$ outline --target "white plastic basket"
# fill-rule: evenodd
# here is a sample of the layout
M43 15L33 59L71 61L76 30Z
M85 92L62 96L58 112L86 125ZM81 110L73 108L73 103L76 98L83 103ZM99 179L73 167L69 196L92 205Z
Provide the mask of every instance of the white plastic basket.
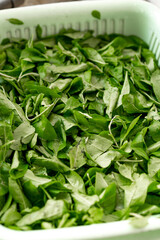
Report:
M44 35L49 35L57 33L61 28L73 28L77 30L94 30L95 34L112 33L118 33L126 35L134 35L138 36L148 43L150 49L154 52L160 66L160 10L155 6L146 2L137 0L133 1L127 0L107 0L105 1L88 1L80 2L60 3L44 5L0 11L0 42L3 38L10 37L28 38L35 35L35 27L39 24L42 26ZM135 229L126 221L124 221L86 226L74 227L62 229L44 230L38 230L23 232L8 229L0 225L0 240L72 240L103 240L107 239L120 240L131 240L136 238L139 240L143 239L147 240L156 240L160 239L160 219L157 215L149 218L149 223L144 229ZM25 25L12 25L6 20L10 18L17 18L23 21ZM98 10L101 14L101 19L99 20L94 18L90 13L94 10Z

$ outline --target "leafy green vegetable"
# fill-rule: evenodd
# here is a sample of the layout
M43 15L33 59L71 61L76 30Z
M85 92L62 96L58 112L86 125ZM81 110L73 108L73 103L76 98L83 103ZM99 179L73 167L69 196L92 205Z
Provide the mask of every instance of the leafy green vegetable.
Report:
M44 37L42 29L39 25L35 28L37 39L33 40L17 39L4 39L0 45L0 185L0 223L10 228L21 230L48 229L84 225L129 219L134 227L146 227L148 216L160 213L160 101L160 92L159 87L160 71L155 57L144 41L134 36L124 36L115 34L95 36L94 31L61 30L57 35ZM101 18L101 13L93 9L92 16L97 19ZM23 23L18 20L10 18L9 22L16 24Z

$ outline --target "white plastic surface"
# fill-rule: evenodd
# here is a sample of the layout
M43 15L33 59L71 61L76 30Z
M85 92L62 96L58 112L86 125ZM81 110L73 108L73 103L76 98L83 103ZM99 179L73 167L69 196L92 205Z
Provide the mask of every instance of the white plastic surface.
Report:
M144 1L134 0L136 1L124 0L112 0L100 1L88 1L64 3L59 3L13 9L0 11L0 41L4 38L9 37L28 38L35 35L35 28L39 23L43 28L43 35L50 35L56 33L63 28L73 28L77 30L94 30L95 34L112 33L118 33L126 35L137 35L148 43L151 50L155 53L156 57L160 64L160 10L155 6ZM32 231L23 232L8 229L0 225L0 240L103 240L107 239L120 240L132 240L137 238L137 240L160 240L160 217L150 217L148 225L142 229L135 229L126 221L115 222L95 225L48 230ZM12 25L6 20L10 18L17 18L23 21L25 25ZM101 19L99 20L92 17L91 12L94 10L98 10L101 14Z

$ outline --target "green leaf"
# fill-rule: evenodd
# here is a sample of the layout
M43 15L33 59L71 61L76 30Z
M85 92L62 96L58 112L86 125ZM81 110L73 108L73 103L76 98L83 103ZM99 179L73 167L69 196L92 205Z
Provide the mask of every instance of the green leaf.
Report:
M62 92L67 89L69 88L70 84L72 81L72 79L70 78L67 78L63 79L57 79L55 82L51 83L50 88L52 89L56 89L57 87L59 91Z
M87 137L86 148L86 152L89 157L94 160L96 160L98 156L99 156L110 148L113 143L112 141L98 135L93 135L95 134L91 135L88 139Z
M39 187L39 186L52 181L50 180L52 179L46 178L48 177L43 177L37 176L30 170L28 169L24 175L23 179L23 183L26 182L31 181L32 183L35 187Z
M12 196L16 203L17 202L19 205L21 210L23 210L27 208L30 208L31 206L31 204L27 198L24 194L20 185L16 180L9 178L9 192L10 192Z
M43 194L39 187L40 186L45 184L51 182L51 180L44 176L43 177L39 176L36 176L31 170L27 170L25 174L21 180L25 195L27 195L27 196L29 200L34 206L38 206L42 207L44 203L43 196Z
M1 216L1 211L3 207L5 204L5 196L3 195L4 196L0 196L0 214Z
M149 132L152 138L155 142L160 141L160 122L158 121L153 121L151 125L149 127Z
M125 111L130 114L137 113L147 112L143 109L139 109L139 106L137 106L136 101L134 95L130 94L127 94L123 96L122 99L122 104Z
M27 60L23 59L22 61L21 59L21 65L22 71L23 73L29 70L31 70L35 67L35 63L34 65L28 58Z
M85 71L88 67L86 63L80 63L82 64L78 64L76 65L72 64L64 66L59 66L51 65L49 69L54 73L64 74L67 73L79 73Z
M13 142L14 142L13 137L12 128L13 114L11 114L8 116L3 115L6 117L4 117L5 119L1 118L4 120L0 121L0 166L2 165L5 160L8 153L10 147Z
M46 117L43 115L39 121L34 123L33 125L36 131L37 134L38 132L38 136L43 139L49 141L51 141L55 139L56 137L57 139L57 135L54 129L54 128Z
M102 57L101 56L95 49L91 48L84 48L83 50L85 51L85 55L86 55L88 59L94 62L99 64L104 65L106 64Z
M12 24L17 25L23 25L24 23L24 22L18 19L14 18L11 18L6 20L8 21Z
M16 203L13 203L11 206L5 213L2 217L1 219L2 223L6 226L10 226L15 224L19 219L20 221L21 215L17 210L17 206Z
M142 157L147 160L149 160L149 158L146 152L146 149L143 135L141 134L143 133L137 133L137 134L134 138L131 144L131 148L136 152L136 154Z
M101 15L99 11L97 10L93 10L92 13L91 13L94 18L101 19Z
M135 175L133 175L137 170L137 164L135 163L128 163L120 164L119 162L118 167L119 173L126 178L132 181L134 181L133 176Z
M42 37L42 29L40 25L38 24L36 27L36 34L38 39L41 39Z
M112 113L114 109L116 106L117 100L118 102L119 92L117 87L112 87L108 81L106 84L106 90L104 91L103 100L106 105L107 109L106 112L110 118L112 117Z
M159 158L152 156L149 161L148 166L148 172L149 176L153 177L153 176L157 175L156 174L160 169L160 158Z
M55 123L54 128L57 135L57 137L52 141L48 144L48 147L52 150L53 150L56 155L57 155L59 151L66 147L66 134L64 128L63 122L60 120L59 120Z
M27 214L20 219L17 223L17 226L21 227L24 226L32 224L37 222L41 220L52 220L60 218L67 210L66 204L61 200L48 200L43 208L32 213Z
M121 136L121 145L123 142L129 134L134 127L135 127L141 116L142 115L139 116L132 121L129 126L126 132L122 138Z
M24 122L20 124L15 130L13 134L14 140L13 144L11 145L11 149L16 150L21 150L22 146L22 144L27 144L31 142L29 141L31 141L33 137L35 132L35 128L32 126L27 122Z
M99 203L102 208L104 209L104 213L107 214L109 214L113 212L116 206L116 185L117 184L113 183L111 184L107 187L106 188L101 194L99 197L100 199Z
M144 173L140 174L137 174L135 177L135 179L130 186L127 186L123 187L123 188L125 192L125 196L124 201L125 207L128 207L139 206L143 205L146 199L148 187L150 183L150 180L148 176Z
M95 190L98 195L108 186L107 182L105 178L105 174L100 172L96 172L95 188Z
M156 70L155 73L154 71L151 77L151 81L153 88L153 90L158 101L160 101L160 92L159 88L160 76L160 70Z
M2 196L6 194L7 192L8 194L8 180L10 167L9 164L5 163L3 163L0 168L0 196Z
M61 96L59 95L58 94L56 90L47 88L48 87L38 85L36 82L29 81L24 84L24 88L26 93L36 94L39 93L37 94L43 93L45 96L54 98L58 98Z
M21 120L26 121L26 119L24 115L24 113L22 109L17 103L10 101L4 93L0 90L0 103L1 111L3 111L3 115L7 115L12 112L14 112L14 116L16 121L20 122L23 121Z
M85 222L88 226L88 224L99 223L101 222L103 215L103 210L102 208L92 207L88 210L88 214L86 215L84 215L83 220L84 221L85 219Z
M99 201L99 199L97 195L87 196L86 194L78 193L77 194L76 192L72 194L73 199L75 203L75 210L79 212L79 211L81 212L82 211L86 211L97 202Z
M43 54L38 50L34 48L27 48L23 50L22 50L20 58L23 59L28 59L32 61L33 63L40 62L45 62L47 59L45 55Z
M105 168L109 167L112 161L122 156L121 155L121 154L116 151L114 151L110 150L106 152L99 155L99 156L94 159L94 160L100 167Z
M70 171L66 173L64 174L66 175L64 175L67 180L71 185L73 187L73 191L78 191L85 194L85 186L83 180L80 176L79 174L74 171Z
M81 167L85 164L86 164L85 148L85 145L83 140L82 140L73 147L71 149L69 152L70 166L71 169L77 169Z
M78 99L74 98L75 97L70 97L67 101L65 105L65 109L64 107L63 112L67 112L65 111L75 109L81 106L81 104Z
M53 158L52 156L48 157L49 158L42 156L44 155L40 156L37 153L32 150L27 152L27 156L26 157L28 162L39 166L42 167L46 167L44 168L60 172L66 172L70 170L70 168L62 162L56 157L54 156Z
M71 83L69 91L70 94L74 94L79 92L83 89L83 85L82 78L80 77L76 77L76 79L75 77Z
M124 83L120 94L119 97L117 105L118 108L121 104L122 106L122 100L123 96L130 93L130 88L128 76L128 72L126 70L126 73Z
M23 177L26 172L28 168L28 165L21 159L20 161L20 157L18 151L15 151L13 158L11 167L10 171L10 175L12 179L17 179Z

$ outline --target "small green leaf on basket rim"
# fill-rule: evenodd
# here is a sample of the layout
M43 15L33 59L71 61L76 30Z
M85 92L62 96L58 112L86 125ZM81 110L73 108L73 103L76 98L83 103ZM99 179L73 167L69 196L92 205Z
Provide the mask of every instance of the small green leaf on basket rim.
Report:
M24 22L18 19L14 18L11 18L6 20L8 21L12 24L17 25L23 25L24 23Z
M94 18L101 19L101 13L97 10L93 10L91 14Z

